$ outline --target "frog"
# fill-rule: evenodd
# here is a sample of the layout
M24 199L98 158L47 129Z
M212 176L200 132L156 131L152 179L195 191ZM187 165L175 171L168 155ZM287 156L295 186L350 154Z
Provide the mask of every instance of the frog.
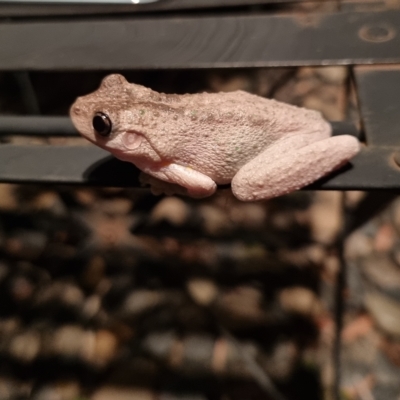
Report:
M360 151L360 142L352 135L332 136L331 124L324 119L320 112L277 101L243 91L213 93L173 94L160 93L144 86L128 82L121 74L112 74L105 77L96 91L77 98L70 108L70 116L75 127L83 137L123 161L133 163L141 172L141 182L150 186L154 194L185 195L195 198L203 198L213 195L220 185L230 185L233 195L241 201L258 201L277 197L305 187L347 164Z

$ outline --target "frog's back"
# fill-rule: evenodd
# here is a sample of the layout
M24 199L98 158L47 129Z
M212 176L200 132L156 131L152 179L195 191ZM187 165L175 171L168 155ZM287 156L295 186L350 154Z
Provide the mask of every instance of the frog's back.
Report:
M227 93L209 94L208 93L183 96L185 113L186 117L184 122L186 134L176 142L175 153L181 162L206 173L220 183L228 182L234 176L238 169L279 139L292 134L312 132L309 126L314 126L320 122L326 125L319 113L269 99L264 98L241 91Z

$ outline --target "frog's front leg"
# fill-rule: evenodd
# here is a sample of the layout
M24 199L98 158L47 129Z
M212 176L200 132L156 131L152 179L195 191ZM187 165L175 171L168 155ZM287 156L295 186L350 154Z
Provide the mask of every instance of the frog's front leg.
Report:
M360 150L360 145L357 139L351 136L347 135L317 139L311 134L306 135L302 134L290 137L269 147L256 157L241 168L232 180L232 191L237 198L243 201L252 201L266 199L279 196L301 188L308 185L332 171L339 168L352 158Z
M145 175L141 175L140 179L141 183L150 184L153 194L160 194L164 193L168 195L174 194L185 195L196 198L201 198L210 196L216 191L217 185L211 178L189 167L182 166L177 164L172 163L158 168L154 167L141 168Z

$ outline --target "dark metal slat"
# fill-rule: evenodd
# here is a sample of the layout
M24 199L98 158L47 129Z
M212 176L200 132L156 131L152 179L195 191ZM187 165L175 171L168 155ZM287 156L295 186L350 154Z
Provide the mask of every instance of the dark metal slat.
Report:
M64 136L78 136L78 134L69 117L55 116L0 116L0 136Z
M347 64L400 63L400 35L397 31L400 25L400 11L390 11L377 13L346 13L276 16L267 15L251 16L172 18L149 18L77 21L1 23L0 28L0 70L109 70L147 68L257 67L268 66L326 65Z
M120 161L110 156L103 150L94 146L40 146L0 145L0 182L85 184L120 187L138 187L138 170L132 164ZM392 160L392 150L385 148L364 149L348 166L315 184L310 187L314 189L357 190L385 189L400 189L400 170Z
M162 0L156 3L138 5L132 4L128 5L116 4L56 4L16 4L14 3L0 4L0 16L22 18L30 16L58 16L56 15L71 16L92 14L142 13L153 12L191 10L200 10L209 8L250 6L292 2L303 2L307 0L167 0L169 1Z
M122 162L109 155L109 153L95 146L89 144L85 146L68 146L0 145L0 182L41 183L91 184L120 187L129 186L138 187L138 170L133 164Z
M399 132L400 122L400 65L388 66L368 66L356 67L354 70L356 80L362 118L367 142L369 145L390 146L396 146L400 147L400 136Z

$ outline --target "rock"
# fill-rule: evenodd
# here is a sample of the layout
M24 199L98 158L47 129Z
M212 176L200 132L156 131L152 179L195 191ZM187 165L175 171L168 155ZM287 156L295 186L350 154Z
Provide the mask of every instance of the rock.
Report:
M322 79L325 83L337 85L344 85L346 81L348 74L348 67L335 66L333 67L325 67L315 68L315 72L318 77L322 78Z
M63 282L58 281L42 288L35 296L35 306L46 307L53 307L57 302L63 305L80 311L82 309L84 301L84 295L81 289L77 286L71 283Z
M31 281L24 276L16 276L11 279L9 283L10 293L13 299L14 300L19 303L24 302L30 299L34 293L35 287Z
M92 295L86 299L83 305L82 312L82 313L86 318L91 319L93 318L100 312L101 308L101 300L100 296L96 295Z
M91 360L94 350L96 338L95 337L95 333L91 331L87 331L76 325L66 325L56 330L52 336L48 345L51 353L57 355L64 357Z
M366 315L362 315L357 317L350 322L345 325L342 331L342 339L344 343L350 343L355 341L369 334L373 328L373 321L370 316Z
M171 331L167 331L165 332L156 332L148 334L144 339L142 343L143 348L150 352L154 356L161 360L167 361L170 356L171 351L174 349L176 350L177 346L174 346L178 339L175 333Z
M89 358L91 363L95 364L101 367L105 366L112 361L116 354L118 347L118 341L114 334L107 330L101 329L95 333L95 340L93 352Z
M374 239L374 249L378 252L387 252L391 250L395 242L397 236L395 231L391 224L386 223L381 225L378 229Z
M166 221L172 225L178 227L183 225L188 222L191 211L191 209L187 203L181 199L177 197L166 197L159 202L153 209L150 215L150 219L151 223L159 223L163 221Z
M318 243L331 244L335 241L343 223L342 210L342 196L341 192L324 192L322 191L317 193L314 204L310 207L310 220L313 237Z
M356 260L362 257L368 257L373 251L373 238L363 232L359 230L354 232L345 240L344 249L345 258L348 260Z
M135 290L127 296L121 308L121 313L123 317L135 317L142 313L146 312L153 309L159 305L166 300L164 292L154 290L138 289L140 290Z
M346 191L345 196L346 206L350 208L355 209L361 201L365 198L366 194L366 192L352 190L354 191Z
M233 224L228 215L226 211L219 208L211 204L202 203L197 210L203 222L203 226L206 233L210 235L218 235L223 234L233 228Z
M303 90L307 93L314 90L314 81L307 81L305 85L304 84L299 87L299 80L293 78L289 80L284 84L280 86L274 93L274 99L278 101L296 105L300 105L302 92Z
M156 400L157 398L155 393L150 390L141 388L125 388L109 386L105 386L98 389L90 398L92 400Z
M46 245L48 240L46 235L39 231L28 230L24 229L20 229L13 235L8 237L5 242L5 249L8 254L20 258L31 260L35 259L41 255Z
M16 388L15 387L16 385L8 379L6 379L0 378L0 399L2 400L6 400L13 399L15 395Z
M6 377L0 377L0 399L3 400L26 399L31 398L31 389L32 383L23 381L16 381L8 376Z
M290 341L285 342L281 342L274 345L273 349L272 354L261 356L260 364L263 366L269 376L275 379L282 380L288 379L292 373L295 367L298 360L299 351L296 345Z
M352 381L347 383L346 385L342 385L342 389L343 395L347 399L352 399L356 400L361 399L375 399L372 393L372 390L375 384L375 378L373 374L368 374L364 376L359 375L354 377Z
M251 91L251 80L246 74L235 71L229 73L217 71L211 74L210 73L208 84L209 82L210 89L216 92L227 92L234 91L238 90Z
M393 364L383 353L379 352L375 360L374 371L374 383L375 383L372 394L374 399L398 399L400 396L400 382L399 378L400 372L400 368Z
M221 294L217 300L216 304L216 308L220 317L227 321L225 322L238 328L243 327L247 324L264 324L266 317L266 313L261 307L263 299L261 291L253 287L243 285L227 291Z
M356 340L348 342L342 343L341 360L341 386L348 388L354 386L354 384L360 380L360 377L367 375L374 372L374 366L379 352L378 348L379 344L379 337L374 330L370 330L367 334L359 336Z
M259 349L254 342L238 342L240 347L228 340L227 342L228 346L227 358L226 367L226 374L235 376L243 378L243 377L248 378L255 379L251 376L248 365L244 358L242 354L246 354L246 358L249 358L254 360L258 360L260 356Z
M309 289L304 287L292 287L281 290L279 294L279 301L281 306L285 311L290 312L301 314L310 317L314 317L321 313L323 309L323 307L320 301L315 293Z
M99 255L94 255L88 262L81 276L84 285L88 288L92 289L96 289L100 283L105 277L106 263L103 257Z
M208 279L197 278L193 278L187 281L187 289L189 293L193 299L196 303L202 306L207 306L211 304L215 299L218 294L218 289L214 282Z
M80 398L80 388L77 382L58 382L43 386L36 390L32 397L33 400L75 400Z
M18 332L20 329L21 325L21 321L17 317L13 317L5 318L4 317L0 319L0 347L2 347L5 343L3 340L4 338L11 337L18 334Z
M237 203L232 205L229 209L229 216L235 225L251 230L260 230L264 228L266 223L267 214L267 210L265 204L257 203Z
M131 211L132 207L132 202L130 199L119 197L120 198L105 199L97 200L94 206L96 210L106 214L110 216L122 216L126 215Z
M343 89L337 93L337 98L327 100L326 103L322 104L318 107L314 108L315 110L320 111L324 118L330 121L342 121L345 117L345 93Z
M28 332L18 334L13 337L9 345L9 353L15 358L21 362L25 363L29 363L33 361L38 355L40 351L41 347L41 340L40 335L36 332Z
M313 245L307 246L304 250L309 261L316 265L319 265L323 263L323 261L327 255L327 251L326 247L319 244L315 244Z
M360 268L367 280L374 285L379 286L380 290L389 294L394 298L400 301L400 270L397 265L393 262L392 258L386 254L373 254L359 262Z
M60 216L65 216L67 212L66 206L65 206L57 192L51 191L43 191L36 196L28 205L28 209L31 211L38 211L45 210L50 212L55 215Z
M256 81L254 85L255 94L265 97L270 97L274 95L274 93L280 86L285 84L290 78L293 73L293 68L257 68L255 71L255 79Z
M383 295L378 292L374 290L370 290L365 297L365 305L379 327L381 329L386 333L391 336L398 338L400 338L400 302L395 301L388 297Z
M392 340L388 338L383 338L381 345L381 348L384 353L391 362L398 367L400 367L400 342L397 340Z
M15 189L17 186L13 184L7 184L4 183L0 184L0 210L14 210L19 208L18 202L16 197L15 194Z
M130 233L130 229L134 220L133 216L129 214L125 215L109 215L100 211L94 212L87 211L81 215L82 220L88 225L93 234L93 243L95 247L104 250L109 250L125 248L138 248L140 241Z
M74 190L74 194L76 199L79 204L89 207L92 207L94 203L95 204L97 200L97 196L95 190L90 188L80 188Z

